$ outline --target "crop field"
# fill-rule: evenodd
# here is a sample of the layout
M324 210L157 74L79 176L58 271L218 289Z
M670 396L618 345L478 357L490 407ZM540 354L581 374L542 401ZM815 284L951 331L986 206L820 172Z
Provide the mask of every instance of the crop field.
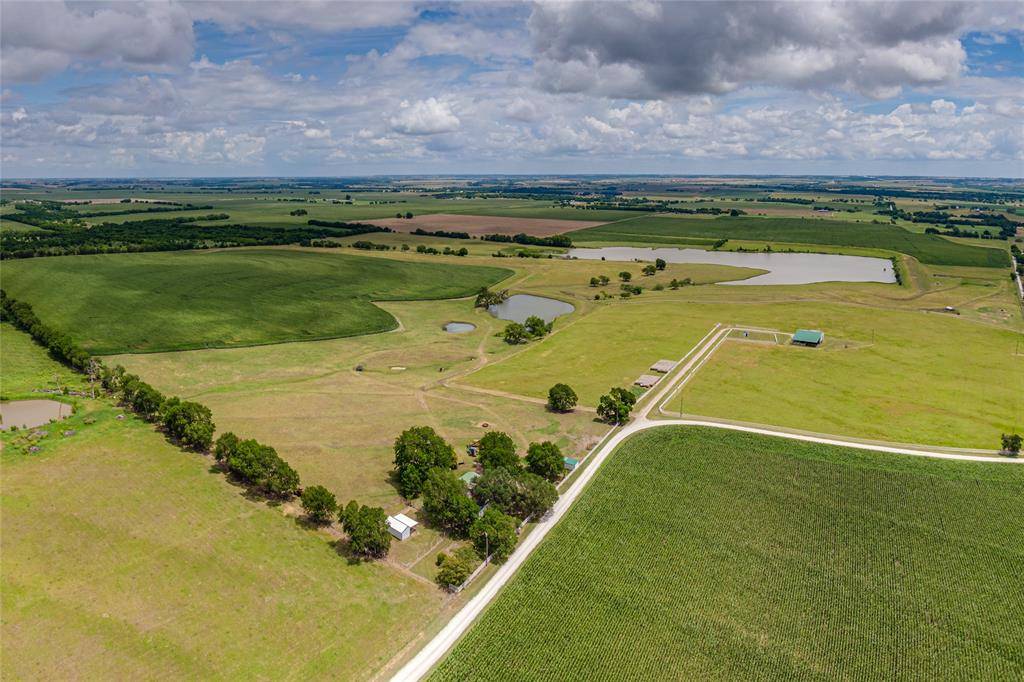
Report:
M176 449L148 425L103 402L78 399L80 411L61 426L77 433L63 438L53 427L36 454L26 454L11 445L21 434L0 435L0 509L4 530L0 538L2 606L0 676L4 679L133 679L334 677L367 679L396 653L387 643L393 636L409 642L443 609L444 593L384 563L352 564L336 552L330 536L305 529L277 509L251 500L219 475L209 472L210 460ZM22 333L5 325L0 336L0 353L5 389L24 391L46 386L47 376L63 371ZM35 368L39 382L21 374L23 366Z
M374 219L373 224L384 226L399 232L410 232L416 229L456 231L466 232L471 235L502 234L515 234L522 233L535 236L549 236L603 224L598 221L534 218L439 213L415 216L411 219L400 218Z
M739 292L723 287L694 287L676 292L652 292L627 302L603 303L545 339L508 358L482 368L463 380L474 386L540 398L556 380L572 384L583 404L593 406L610 386L629 384L659 358L679 359L717 323L760 326L790 332L800 327L826 330L827 346L814 350L791 347L765 348L727 343L682 392L682 413L749 421L862 438L990 449L997 447L1001 433L1024 427L1024 357L1019 313L1002 281L995 287L984 281L911 297L894 309L895 301L877 292L884 285L775 287ZM948 304L963 306L962 316L938 313ZM986 317L1006 314L1005 323Z
M1019 582L1024 563L1024 523L1017 509L1024 494L1024 468L885 455L710 429L667 427L635 435L612 455L581 497L438 668L432 680L747 679L868 679L921 680L1018 679L1024 676L1024 647L1018 635L1024 625Z
M927 264L990 267L1008 267L1009 260L1006 252L953 243L939 236L914 233L892 225L794 218L722 217L711 219L667 217L645 217L587 229L569 234L575 242L626 242L667 244L680 243L685 244L687 239L698 238L761 240L774 242L879 248L907 254Z
M494 267L455 266L433 262L413 262L320 252L274 249L239 249L209 252L182 252L41 258L4 263L4 287L12 297L29 301L44 320L71 334L82 346L97 354L240 346L348 336L391 330L398 325L393 317L370 301L440 299L467 296L510 275L510 271Z

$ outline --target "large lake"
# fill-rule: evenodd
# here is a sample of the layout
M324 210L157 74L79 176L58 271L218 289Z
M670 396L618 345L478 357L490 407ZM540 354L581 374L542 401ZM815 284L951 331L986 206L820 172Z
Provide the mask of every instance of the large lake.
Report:
M32 399L28 400L3 401L0 405L0 418L2 422L0 430L5 430L13 426L21 428L31 428L47 424L52 420L61 419L70 416L72 410L71 406L57 401L45 399Z
M529 317L535 315L540 317L546 322L551 322L557 317L571 313L575 310L573 305L554 299L525 294L516 294L508 298L502 303L489 306L488 311L499 319L522 323Z
M699 263L735 266L768 270L768 272L748 279L721 283L725 286L807 284L821 282L871 282L892 283L896 282L891 261L881 258L827 254L766 252L734 252L671 248L611 247L596 248L576 248L569 251L568 256L582 259L630 262L638 260L653 262L657 257L671 263Z

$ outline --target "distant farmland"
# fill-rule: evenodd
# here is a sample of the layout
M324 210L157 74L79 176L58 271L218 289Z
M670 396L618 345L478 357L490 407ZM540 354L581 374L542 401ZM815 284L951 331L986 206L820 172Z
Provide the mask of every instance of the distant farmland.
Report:
M238 249L218 252L180 252L40 258L4 263L4 288L10 296L30 302L41 317L72 336L92 353L145 352L254 345L278 342L342 337L390 330L398 326L394 317L370 301L443 299L466 296L511 274L506 269L435 262L413 262L309 251Z
M652 216L587 229L569 234L575 242L639 242L668 245L693 243L693 238L730 239L875 248L904 253L928 264L986 267L1006 267L1010 264L1007 254L1001 250L958 244L934 235L913 233L893 225L793 218L721 217L712 219L659 217Z
M1024 674L1023 620L1019 583L1024 564L1024 524L1018 510L1024 495L1024 471L1020 467L899 457L708 429L669 427L636 435L609 459L585 493L433 675L435 680L744 679L1020 679Z

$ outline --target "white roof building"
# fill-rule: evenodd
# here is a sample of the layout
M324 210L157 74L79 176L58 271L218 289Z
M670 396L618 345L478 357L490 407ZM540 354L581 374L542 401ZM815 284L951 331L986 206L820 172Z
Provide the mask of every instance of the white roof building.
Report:
M415 527L419 525L417 521L401 513L396 515L387 517L387 524L389 532L399 540L405 540L411 535Z

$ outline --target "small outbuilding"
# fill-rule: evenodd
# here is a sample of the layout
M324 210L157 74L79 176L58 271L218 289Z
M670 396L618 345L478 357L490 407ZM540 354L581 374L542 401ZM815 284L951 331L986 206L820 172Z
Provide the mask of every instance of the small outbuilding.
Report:
M635 380L634 384L643 388L651 388L660 380L660 376L645 374L639 377Z
M661 359L650 367L651 370L662 374L670 372L675 365L674 361L666 359Z
M825 336L823 332L816 330L805 330L799 329L793 334L792 341L795 344L816 347L820 345L824 340Z
M390 533L399 540L403 540L408 539L419 524L413 519L401 513L396 515L387 517L387 526Z
M477 479L480 478L480 474L475 471L467 471L458 478L464 482L467 488L473 488L475 484Z
M564 468L569 472L574 471L579 465L579 460L575 458L565 456L563 459Z

